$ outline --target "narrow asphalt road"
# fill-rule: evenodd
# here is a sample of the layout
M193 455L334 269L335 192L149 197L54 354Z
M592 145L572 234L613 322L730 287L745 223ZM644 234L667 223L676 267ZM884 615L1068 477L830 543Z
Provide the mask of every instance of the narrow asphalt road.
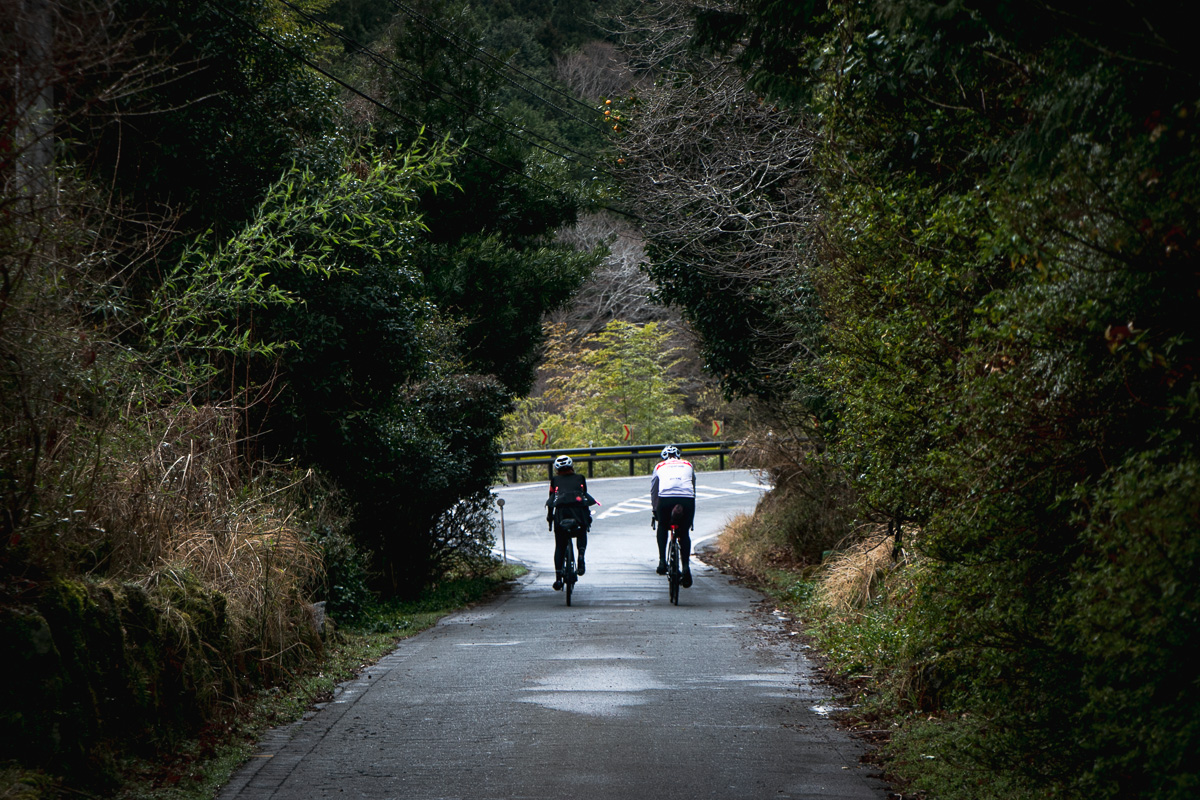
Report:
M656 552L649 524L648 478L590 480L591 493L601 500L587 552L587 573L578 585L570 608L552 587L552 541L544 522L545 483L498 488L505 501L505 551L531 568L516 590L488 604L448 618L433 629L409 639L302 722L273 732L219 796L223 799L392 798L403 800L519 798L612 800L638 798L791 798L884 800L887 788L859 760L865 749L828 720L830 699L800 647L757 595L710 568L696 563L694 587L684 590L679 607L668 604L666 579L655 574ZM695 536L698 542L716 535L731 514L752 509L763 489L750 472L701 473Z

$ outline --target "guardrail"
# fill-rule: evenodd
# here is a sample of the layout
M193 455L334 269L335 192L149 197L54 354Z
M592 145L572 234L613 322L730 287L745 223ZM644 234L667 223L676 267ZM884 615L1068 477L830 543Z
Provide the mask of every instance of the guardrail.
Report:
M629 446L620 446L528 451L513 451L501 453L501 464L511 472L511 481L517 483L517 468L546 464L548 479L553 473L553 461L559 455L567 455L577 462L587 462L587 477L593 477L593 466L595 462L629 460L629 476L634 476L634 465L636 460L660 459L662 450L668 443ZM725 469L725 456L730 455L739 442L735 441L718 442L696 442L675 445L683 456L719 456L719 469Z

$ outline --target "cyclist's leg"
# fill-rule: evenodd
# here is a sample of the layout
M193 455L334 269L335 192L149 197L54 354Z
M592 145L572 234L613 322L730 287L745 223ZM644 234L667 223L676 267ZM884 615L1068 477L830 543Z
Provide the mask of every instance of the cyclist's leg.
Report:
M567 536L561 530L556 524L554 531L555 542L554 563L556 576L553 589L557 590L561 589L563 584L562 580Z
M686 588L691 586L692 581L689 562L691 549L690 530L694 520L695 508L695 498L679 498L677 506L681 511L677 529L677 534L680 544L681 550L683 578L682 585Z
M565 555L565 548L567 536L555 525L554 536L555 540L554 561L554 566L557 573L562 572Z
M660 498L656 512L658 521L657 530L657 539L659 558L657 573L661 575L666 573L666 548L670 523L670 518L675 498Z
M582 576L585 574L585 551L587 544L587 534L586 530L576 536L577 556L577 567L576 569L577 575Z

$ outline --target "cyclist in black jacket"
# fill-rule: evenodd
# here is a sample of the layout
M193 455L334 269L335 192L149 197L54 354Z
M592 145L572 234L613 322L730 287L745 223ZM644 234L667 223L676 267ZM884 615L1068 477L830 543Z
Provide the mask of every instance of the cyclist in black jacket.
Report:
M589 506L596 502L588 493L584 476L575 474L572 459L564 454L554 460L555 475L551 478L547 503L547 521L553 528L555 539L554 563L556 576L553 588L557 591L563 589L563 567L567 540L572 537L576 538L578 552L576 574L582 577L585 573L585 550L587 546L587 536L592 520Z

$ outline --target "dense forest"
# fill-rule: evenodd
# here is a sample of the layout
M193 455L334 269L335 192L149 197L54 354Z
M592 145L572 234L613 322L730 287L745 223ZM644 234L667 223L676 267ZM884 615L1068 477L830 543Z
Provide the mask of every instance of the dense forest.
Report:
M17 679L0 690L6 760L50 771L76 786L100 790L113 778L112 750L132 746L145 756L200 728L225 704L289 676L319 654L314 602L344 625L376 598L411 597L442 578L491 567L494 482L504 414L533 384L546 314L564 306L604 253L557 239L602 193L595 159L608 131L601 111L565 90L552 58L579 44L589 23L564 3L480 9L440 2L89 0L41 3L6 0L2 6L0 285L0 634Z
M852 621L860 652L848 668L871 671L886 694L879 707L899 724L892 745L911 762L892 766L918 789L949 797L1191 797L1198 787L1200 673L1191 657L1200 629L1200 462L1197 455L1200 202L1197 72L1176 3L1098 6L1063 2L785 2L747 0L727 4L643 6L624 42L658 79L624 103L623 193L642 220L658 291L682 306L727 390L767 399L775 416L775 437L754 443L778 483L769 507L759 509L759 530L782 529L797 553L815 561L828 548L881 532L894 560L891 577Z
M277 680L315 648L308 608L317 599L348 621L369 597L411 595L444 575L485 567L491 542L489 495L501 446L537 428L602 440L605 402L634 407L645 436L682 437L710 416L737 415L745 456L775 480L750 529L818 573L831 552L868 544L882 559L880 587L838 623L849 646L830 663L871 679L892 775L931 797L1192 797L1200 786L1200 672L1190 657L1200 635L1200 481L1197 322L1200 318L1200 100L1181 2L1095 8L1076 3L904 0L611 3L511 0L474 6L441 0L73 0L51 4L3 0L0 159L0 632L20 673L50 676L0 693L0 721L18 747L8 757L100 785L93 743L124 736L152 749L205 722L209 701Z

